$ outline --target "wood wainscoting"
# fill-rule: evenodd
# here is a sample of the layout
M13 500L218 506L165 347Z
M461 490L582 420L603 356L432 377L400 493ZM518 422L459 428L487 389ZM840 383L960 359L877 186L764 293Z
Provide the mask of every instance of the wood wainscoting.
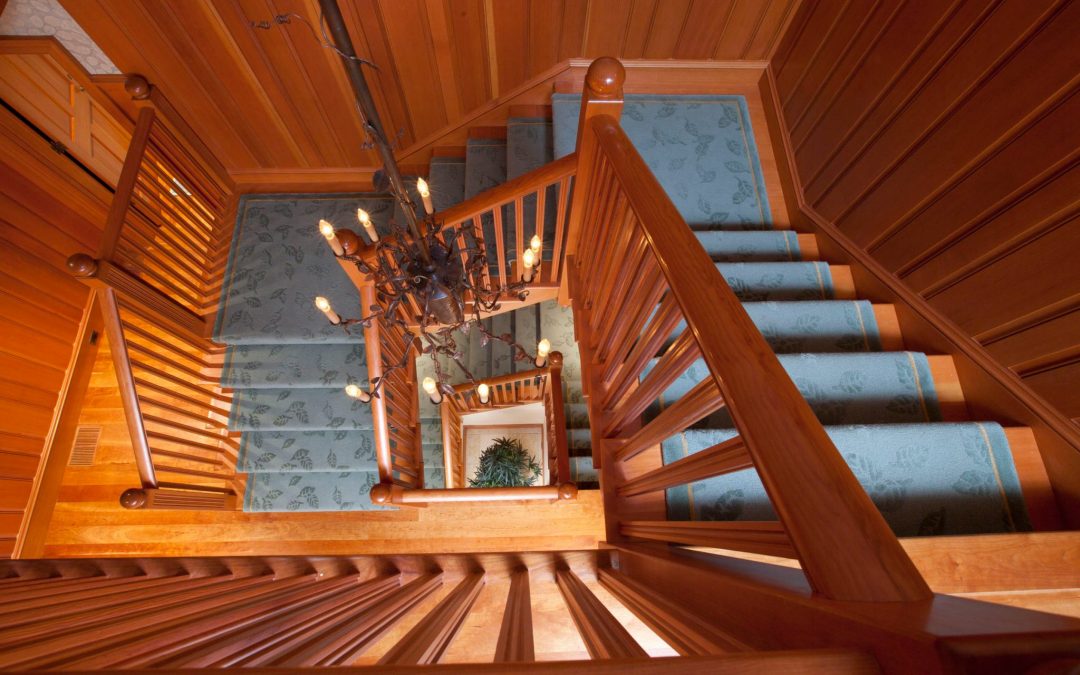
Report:
M59 395L68 387L73 348L80 334L89 295L88 290L65 271L65 262L72 251L98 247L112 192L67 158L53 151L48 143L7 109L0 109L0 324L0 453L0 557L11 556L28 501L34 492L34 482L43 450L59 437L53 423ZM73 432L62 450L69 451Z
M1073 2L975 2L851 3L803 3L772 62L778 96L805 203L1024 379L1025 383L1075 421L1080 420L1080 276L1074 257L1080 246L1080 80L1080 53L1075 44L1075 28L1080 22L1080 4Z

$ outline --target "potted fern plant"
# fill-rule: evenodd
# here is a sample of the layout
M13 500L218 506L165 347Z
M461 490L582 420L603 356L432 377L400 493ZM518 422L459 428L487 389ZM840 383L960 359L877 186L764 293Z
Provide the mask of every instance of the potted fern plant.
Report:
M542 468L517 439L505 438L497 438L481 455L475 475L469 481L469 486L475 488L514 487L523 487L532 486L540 476Z

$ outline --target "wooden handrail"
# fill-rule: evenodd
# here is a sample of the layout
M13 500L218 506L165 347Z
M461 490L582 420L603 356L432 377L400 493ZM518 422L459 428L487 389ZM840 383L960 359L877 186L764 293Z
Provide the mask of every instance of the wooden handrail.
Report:
M544 367L531 369L489 378L484 378L481 382L492 387L499 385L525 381L546 376L549 371L548 365ZM463 393L471 391L477 387L479 383L464 383L453 386L455 393Z
M596 358L592 351L604 321L643 301L624 280L624 271L582 264L599 256L630 266L630 274L641 273L633 262L643 250L642 265L656 264L712 376L706 382L726 404L814 591L832 599L859 601L915 601L930 598L929 588L844 460L723 277L612 115L591 110L586 92L579 138L579 170L573 217L575 249L581 256L574 259L575 315L580 311L587 335L577 336L587 365ZM634 437L638 446L685 430L685 424L715 408L703 390L699 401L673 407ZM586 81L604 81L607 101L621 100L620 69L601 59L597 75ZM597 409L592 401L605 398L605 391L589 391L594 430L604 428L608 413ZM629 437L601 436L607 462ZM613 373L602 359L586 367ZM591 371L582 379L602 388Z
M577 499L577 486L568 482L559 485L499 488L414 489L383 483L373 487L370 496L373 503L383 505L424 506L441 503L478 503L508 501L561 501Z
M207 337L212 327L212 313L224 268L219 265L230 224L221 220L232 185L221 167L163 97L139 76L130 76L124 84L139 111L97 256L77 252L68 259L69 272L98 293L141 486L125 492L120 504L128 508L235 509L236 493L232 485L236 452L224 426L218 404L230 401L232 396L204 379L216 348ZM191 482L160 484L156 475L163 472L183 474ZM129 346L124 333L130 329L137 340ZM183 387L183 393L171 391L173 385ZM205 472L206 464L220 470Z
M101 289L101 306L104 316L106 334L110 347L120 396L130 440L134 451L136 468L137 468L142 488L156 488L158 484L153 459L148 442L135 383L115 294L110 288Z
M435 214L436 221L448 224L462 222L481 215L498 207L512 202L521 197L558 182L565 177L574 176L578 166L577 155L573 153L554 161L543 165L532 171L498 185L475 196Z

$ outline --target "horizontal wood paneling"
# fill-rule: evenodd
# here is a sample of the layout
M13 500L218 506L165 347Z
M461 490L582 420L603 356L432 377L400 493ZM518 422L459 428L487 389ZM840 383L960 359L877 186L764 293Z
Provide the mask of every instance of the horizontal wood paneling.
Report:
M81 250L95 250L105 218L110 193L68 159L52 151L47 143L6 110L0 110L0 324L0 487L0 556L10 555L34 479L77 334L88 290L63 270L66 257Z
M1075 386L1080 369L1080 275L1076 274L1075 251L1080 250L1080 63L1075 27L1080 24L1080 2L1069 0L958 0L934 3L842 2L810 3L799 10L772 63L804 201L1019 374L1035 390L1070 417L1080 416L1080 387Z
M800 0L339 0L358 53L376 65L365 69L387 131L402 149L450 124L569 58L602 56L763 61L772 52L785 25L792 19ZM318 4L313 0L173 0L137 4L127 0L63 0L63 5L123 72L140 72L163 91L230 172L374 166L374 154L360 147L364 139L339 56L320 45ZM274 24L275 14L295 14L286 25ZM272 23L268 31L252 26L263 20Z

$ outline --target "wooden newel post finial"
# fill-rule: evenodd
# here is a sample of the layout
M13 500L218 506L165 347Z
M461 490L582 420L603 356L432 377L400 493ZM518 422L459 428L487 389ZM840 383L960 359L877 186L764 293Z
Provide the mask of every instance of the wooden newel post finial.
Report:
M578 491L578 489L575 483L567 482L559 485L558 494L560 500L569 500L576 499Z
M125 80L124 85L125 91L135 100L144 100L150 97L151 87L147 79L141 75L137 74L129 74Z
M591 63L585 77L585 86L584 97L594 99L601 99L606 100L622 98L622 92L625 79L625 69L621 62L612 57L600 57Z
M380 505L388 505L392 503L392 488L391 484L381 483L372 487L370 491L370 498L372 503Z
M84 253L72 254L67 260L66 265L69 271L73 276L82 278L91 277L96 273L98 266L98 261L89 255Z
M119 498L120 505L126 509L141 509L145 507L148 501L148 495L144 488L133 488L124 491Z
M553 351L548 356L548 364L551 369L556 370L561 370L563 363L563 354L558 351Z

